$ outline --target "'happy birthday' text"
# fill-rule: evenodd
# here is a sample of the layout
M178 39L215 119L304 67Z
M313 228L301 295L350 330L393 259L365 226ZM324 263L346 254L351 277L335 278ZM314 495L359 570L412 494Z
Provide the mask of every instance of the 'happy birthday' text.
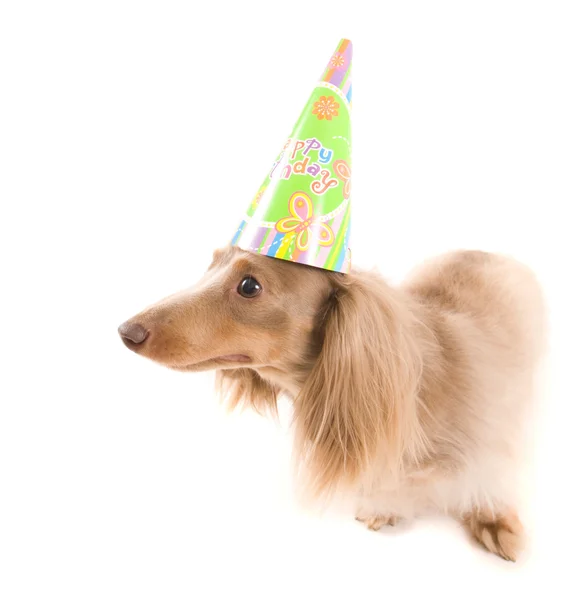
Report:
M333 156L333 150L325 147L315 138L303 140L289 139L273 166L269 178L278 177L289 180L292 175L309 175L315 178L310 187L314 193L319 195L323 194L329 189L337 186L339 182L326 167L331 161Z

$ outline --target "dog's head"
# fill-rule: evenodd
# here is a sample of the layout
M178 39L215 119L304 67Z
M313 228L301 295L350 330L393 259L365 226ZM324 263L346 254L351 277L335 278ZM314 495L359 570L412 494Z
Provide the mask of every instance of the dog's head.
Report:
M280 373L291 375L306 370L318 351L319 341L317 332L336 279L339 275L289 262L257 255L232 247L215 252L213 260L201 281L193 287L164 299L135 316L120 326L119 333L126 346L139 354L173 369L188 371L249 369L274 371L274 379L279 379Z

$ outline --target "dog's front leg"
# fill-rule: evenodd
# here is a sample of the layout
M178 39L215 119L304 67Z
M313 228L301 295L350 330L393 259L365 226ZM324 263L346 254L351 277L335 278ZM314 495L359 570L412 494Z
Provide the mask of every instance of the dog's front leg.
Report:
M359 510L355 520L362 522L367 526L367 528L373 531L378 531L382 527L386 525L395 526L400 518L394 515L383 516L385 515L364 516Z
M395 526L403 516L399 508L398 498L397 494L391 491L383 490L371 491L368 493L363 493L360 495L356 512L356 520L365 524L369 530L376 531L386 525Z

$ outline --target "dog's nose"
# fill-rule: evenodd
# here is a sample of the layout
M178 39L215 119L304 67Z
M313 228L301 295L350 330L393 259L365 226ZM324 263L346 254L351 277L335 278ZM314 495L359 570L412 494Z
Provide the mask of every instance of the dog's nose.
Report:
M147 338L149 333L148 330L138 323L127 321L121 325L118 329L119 334L126 345L132 348L133 346L142 344Z

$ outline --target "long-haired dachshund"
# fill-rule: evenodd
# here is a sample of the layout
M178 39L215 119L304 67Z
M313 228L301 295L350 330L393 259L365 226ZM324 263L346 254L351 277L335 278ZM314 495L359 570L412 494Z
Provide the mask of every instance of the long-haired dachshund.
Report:
M211 265L198 285L160 301L120 326L119 332L128 349L178 371L216 370L221 389L232 407L242 403L260 410L276 410L278 393L289 395L293 404L296 457L308 489L316 496L349 491L357 499L357 518L372 529L430 511L443 511L462 520L475 538L490 550L506 559L515 560L522 546L523 530L517 515L516 494L521 433L533 391L533 379L543 346L545 316L540 288L530 270L511 259L476 251L454 252L423 265L402 287L393 288L376 274L354 271L345 275L230 248L215 252Z

